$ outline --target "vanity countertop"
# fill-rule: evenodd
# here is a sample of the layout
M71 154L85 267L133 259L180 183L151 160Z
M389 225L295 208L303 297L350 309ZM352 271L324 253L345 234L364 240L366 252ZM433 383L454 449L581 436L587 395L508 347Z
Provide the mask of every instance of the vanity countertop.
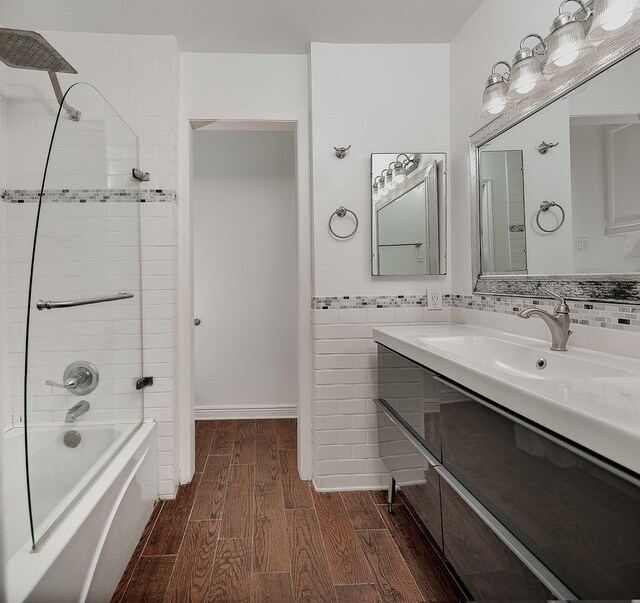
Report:
M640 473L640 361L625 357L596 352L572 346L568 352L552 352L548 342L470 325L431 325L377 328L372 331L375 341L524 417L636 473ZM539 369L542 359L545 366Z

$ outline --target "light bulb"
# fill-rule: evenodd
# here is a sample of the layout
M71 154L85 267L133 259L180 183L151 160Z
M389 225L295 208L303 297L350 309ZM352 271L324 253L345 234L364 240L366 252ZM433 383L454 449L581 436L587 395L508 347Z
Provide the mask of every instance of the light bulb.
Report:
M510 73L511 66L503 60L494 64L491 75L487 81L483 95L483 108L480 116L481 118L494 116L499 114L508 109L512 108L515 104L506 96L509 88L507 83L509 79L509 73L501 74L496 71L497 65L503 65L507 67Z
M543 72L548 75L553 75L586 56L595 50L594 46L586 39L583 23L589 15L582 0L576 0L583 8L587 17L580 19L573 13L561 13L553 22L550 35L547 42L548 48L547 60Z
M548 82L542 71L541 65L533 49L523 46L528 38L535 38L540 40L542 47L546 49L546 45L543 39L536 34L530 34L522 40L520 49L516 54L514 58L507 98L514 101L520 100L533 92L543 88L547 86Z
M640 19L640 0L594 0L593 10L594 14L591 29L587 37L592 42L601 42L613 32L623 27Z
M403 165L398 160L392 164L392 174L393 180L395 184L402 184L406 179L406 173Z

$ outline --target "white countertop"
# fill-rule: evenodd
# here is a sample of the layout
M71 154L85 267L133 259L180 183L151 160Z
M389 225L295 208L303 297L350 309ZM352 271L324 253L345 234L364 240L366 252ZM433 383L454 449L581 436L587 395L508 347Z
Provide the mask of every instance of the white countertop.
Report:
M509 334L504 332L468 325L432 325L377 328L373 330L373 338L377 342L526 418L636 473L640 473L640 361L624 357L569 346L569 352L552 352L548 342ZM535 355L548 360L550 366L558 354L563 355L558 361L594 363L629 373L622 376L598 377L572 377L569 370L565 376L545 378L539 374L534 378L502 370L489 358L472 358L438 345L438 338L463 337L487 337L526 346L535 351Z

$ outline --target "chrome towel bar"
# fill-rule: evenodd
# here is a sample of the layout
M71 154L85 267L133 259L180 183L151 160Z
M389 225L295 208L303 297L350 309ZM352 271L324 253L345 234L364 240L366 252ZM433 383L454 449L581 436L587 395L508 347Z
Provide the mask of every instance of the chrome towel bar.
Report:
M38 310L64 308L86 305L96 304L133 298L135 294L131 293L127 293L121 292L115 295L84 299L60 301L50 301L38 300L36 306Z

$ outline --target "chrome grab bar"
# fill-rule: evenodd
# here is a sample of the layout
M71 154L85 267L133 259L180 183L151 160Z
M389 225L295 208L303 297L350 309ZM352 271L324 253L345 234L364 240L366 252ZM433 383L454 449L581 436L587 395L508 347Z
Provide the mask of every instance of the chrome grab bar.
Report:
M131 293L127 293L121 292L115 295L92 298L76 300L58 301L50 301L38 300L36 306L38 310L64 308L86 305L96 304L133 298L135 294Z

